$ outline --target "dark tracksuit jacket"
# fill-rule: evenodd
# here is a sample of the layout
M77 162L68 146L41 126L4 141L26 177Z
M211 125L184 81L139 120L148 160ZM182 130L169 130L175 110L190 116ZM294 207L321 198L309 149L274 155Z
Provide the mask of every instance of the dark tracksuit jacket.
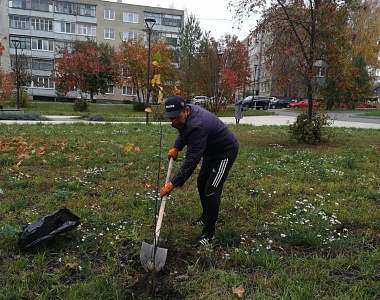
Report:
M183 128L178 129L179 134L173 146L181 151L186 145L187 148L185 160L179 169L173 177L171 181L174 187L182 186L191 175L203 156L203 163L197 180L197 184L203 210L201 218L205 224L202 233L210 238L214 234L220 203L220 199L224 182L226 180L229 171L237 156L239 144L235 136L221 120L213 114L204 109L197 106L189 104L190 112Z

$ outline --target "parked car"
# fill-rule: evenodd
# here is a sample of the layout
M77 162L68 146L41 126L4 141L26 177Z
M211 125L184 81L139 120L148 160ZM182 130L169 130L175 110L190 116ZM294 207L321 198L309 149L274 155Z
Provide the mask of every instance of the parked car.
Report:
M191 102L196 105L202 105L202 104L207 102L208 101L208 97L206 96L195 96L192 100Z
M268 97L260 96L249 96L245 98L242 103L243 108L246 110L250 108L256 108L257 110L261 108L264 110L266 110L269 108L270 104L270 100Z
M303 100L299 102L293 102L288 104L287 107L290 108L304 108L308 107L308 100Z
M294 102L290 99L279 99L277 100L273 102L272 101L270 107L273 109L280 108L284 108L288 107L288 104Z

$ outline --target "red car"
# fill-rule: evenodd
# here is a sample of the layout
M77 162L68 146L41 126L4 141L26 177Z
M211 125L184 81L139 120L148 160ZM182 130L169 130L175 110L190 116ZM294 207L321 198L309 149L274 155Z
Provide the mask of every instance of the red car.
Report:
M295 102L289 103L287 107L290 108L304 108L308 107L308 100L303 100L299 102Z

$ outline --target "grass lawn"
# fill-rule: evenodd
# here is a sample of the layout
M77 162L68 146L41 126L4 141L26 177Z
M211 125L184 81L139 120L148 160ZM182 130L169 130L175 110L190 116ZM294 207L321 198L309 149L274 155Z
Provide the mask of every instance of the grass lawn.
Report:
M197 170L183 187L173 191L167 203L159 245L168 249L167 261L163 270L157 274L157 289L155 297L151 296L151 274L142 269L139 256L142 240L152 244L157 190L163 185L167 166L166 154L175 140L176 131L166 124L162 125L162 152L159 147L161 130L159 125L94 124L31 125L0 125L0 281L1 299L239 299L239 292L246 299L380 299L380 187L379 172L380 134L379 130L331 128L332 138L330 143L317 146L300 145L289 140L286 127L235 125L229 126L239 139L240 152L224 188L215 244L212 248L196 250L188 246L188 242L200 233L200 228L188 226L201 212L196 187ZM63 207L67 207L82 218L78 228L50 241L34 252L19 252L18 235L23 226ZM119 109L121 115L133 113L122 106L108 105ZM175 172L185 155L181 153L174 167Z
M144 120L146 113L133 111L133 106L130 104L89 104L89 112L84 113L82 112L74 112L72 103L52 102L31 102L29 107L23 109L25 113L29 113L36 112L42 115L63 115L80 116L84 119L91 116L101 115L103 120L110 122L127 121L132 122ZM152 105L152 112L150 118L156 121L162 119L163 114L165 109L163 105ZM267 115L273 115L275 113L261 110L251 110L253 109L244 112L244 116ZM234 107L230 105L225 112L216 114L219 116L234 116Z

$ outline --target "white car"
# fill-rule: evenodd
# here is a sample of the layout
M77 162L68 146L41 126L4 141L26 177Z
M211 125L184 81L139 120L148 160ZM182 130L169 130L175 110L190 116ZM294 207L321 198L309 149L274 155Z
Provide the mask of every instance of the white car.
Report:
M207 102L208 101L208 97L206 96L196 96L192 99L192 103L196 105L201 105Z

